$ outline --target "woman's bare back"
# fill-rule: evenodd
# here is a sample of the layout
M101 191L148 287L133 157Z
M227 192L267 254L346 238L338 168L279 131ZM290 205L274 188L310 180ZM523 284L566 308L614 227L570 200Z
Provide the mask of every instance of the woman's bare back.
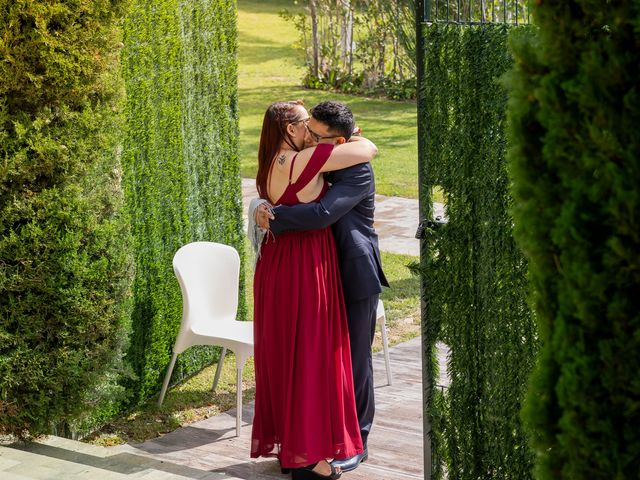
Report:
M303 186L299 190L297 194L298 200L303 203L308 203L315 200L321 194L324 183L324 172L339 170L361 163L370 161L377 153L377 149L373 143L362 137L354 138L350 142L334 145L329 157L319 170L319 172ZM277 155L272 165L267 183L268 195L272 202L277 202L285 191L290 183L295 184L311 159L317 147L313 146L296 153L292 150L280 150Z
M269 197L274 204L277 204L290 183L294 185L309 162L314 149L313 147L299 152L289 150L279 152L273 164L268 181L268 193ZM303 203L308 203L313 201L321 194L324 183L324 174L319 171L297 194L298 200ZM291 181L288 179L291 175Z

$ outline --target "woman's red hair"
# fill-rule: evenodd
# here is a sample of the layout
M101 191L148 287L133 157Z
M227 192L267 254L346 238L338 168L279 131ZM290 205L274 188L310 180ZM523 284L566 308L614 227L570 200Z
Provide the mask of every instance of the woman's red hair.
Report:
M270 170L283 141L284 141L293 149L297 151L298 149L287 131L288 124L303 120L300 116L296 107L304 105L302 100L286 101L276 102L270 105L265 113L263 123L260 140L258 155L258 172L256 178L256 186L260 197L271 202L268 193L267 184Z

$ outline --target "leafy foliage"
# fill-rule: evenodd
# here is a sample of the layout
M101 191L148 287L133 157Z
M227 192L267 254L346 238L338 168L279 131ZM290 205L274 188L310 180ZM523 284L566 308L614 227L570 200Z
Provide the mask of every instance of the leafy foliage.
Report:
M304 52L307 69L303 82L306 87L316 89L336 89L345 93L356 94L383 95L392 99L407 99L415 97L415 1L389 0L309 0L304 11L294 14L285 9L280 16L293 22L301 37L297 45ZM317 33L314 37L314 23Z
M507 93L497 80L512 64L506 43L509 27L502 25L467 26L434 24L424 27L425 64L418 118L426 134L421 164L423 185L421 203L431 206L430 192L436 185L443 189L448 220L447 226L428 231L428 239L423 245L421 272L425 282L423 324L427 352L435 352L435 343L441 341L450 348L447 370L450 385L438 386L436 362L429 356L425 369L431 397L427 402L432 428L431 438L434 455L434 478L465 479L531 479L532 457L519 415L536 349L536 334L533 318L527 306L526 263L513 238L512 204L505 158L506 149L505 126Z
M533 303L536 310L542 345L540 357L532 379L524 416L531 429L531 439L537 455L536 477L540 479L636 479L640 470L640 299L638 288L640 284L640 226L639 222L640 148L640 93L638 83L640 72L640 5L636 2L612 2L572 1L568 2L539 2L534 13L539 30L539 36L517 35L511 40L517 63L507 80L511 91L509 114L511 124L509 161L512 174L517 238L529 261Z
M89 423L111 415L126 393L117 383L125 370L122 361L127 329L127 301L131 277L130 236L123 210L120 163L122 86L119 74L120 39L117 24L124 12L126 1L23 1L15 2L1 1L2 18L0 81L0 239L0 433L21 436L49 433L53 424L62 433L75 422Z
M182 304L179 287L172 269L172 259L177 249L186 243L199 240L216 241L232 245L243 255L242 213L238 155L237 84L237 40L235 3L224 0L197 0L186 2L175 0L137 0L134 4L125 26L124 69L128 96L127 109L127 137L124 150L125 184L135 243L136 274L134 283L133 330L128 358L139 380L132 387L135 400L140 401L157 392L168 364L181 320ZM174 371L175 381L194 372L216 359L211 347L193 348L181 355ZM245 317L244 303L241 298L241 317Z

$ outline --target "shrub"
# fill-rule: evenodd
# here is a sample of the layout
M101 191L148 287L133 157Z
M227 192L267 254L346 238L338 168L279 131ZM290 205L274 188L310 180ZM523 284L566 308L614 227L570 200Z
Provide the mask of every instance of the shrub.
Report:
M543 347L529 389L524 416L530 426L532 443L537 453L537 479L637 479L640 468L640 308L638 259L640 255L640 154L640 93L637 85L640 72L640 5L636 2L570 2L539 2L534 13L540 36L533 40L516 36L512 42L517 64L507 82L512 90L509 111L511 126L510 166L512 173L517 237L529 260L533 298Z
M130 283L129 231L121 210L123 204L119 158L122 87L119 75L119 37L117 23L125 7L125 1L23 1L2 3L2 22L0 76L0 335L0 433L21 436L48 433L55 424L64 430L85 409L100 415L124 393L115 385L119 376L127 323L126 299Z
M301 11L294 13L284 9L279 16L292 23L299 34L299 40L293 45L304 53L306 72L302 80L305 87L313 89L334 90L351 94L383 96L396 100L414 99L416 94L415 46L415 1L377 0L339 2L324 0L313 0Z

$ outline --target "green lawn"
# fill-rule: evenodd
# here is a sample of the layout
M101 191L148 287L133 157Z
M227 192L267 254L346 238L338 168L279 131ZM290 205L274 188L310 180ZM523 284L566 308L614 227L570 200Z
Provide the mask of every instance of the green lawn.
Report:
M308 107L327 99L339 100L350 105L365 136L375 142L379 149L379 155L374 161L374 170L376 174L376 189L379 194L416 198L418 194L418 184L416 107L415 102L400 102L337 94L332 92L309 90L299 87L304 73L304 59L301 52L292 47L297 38L297 33L292 24L279 17L278 12L284 8L295 9L292 1L286 0L252 1L238 0L239 46L240 159L242 176L254 178L257 170L257 151L263 115L268 105L277 100L304 99Z

